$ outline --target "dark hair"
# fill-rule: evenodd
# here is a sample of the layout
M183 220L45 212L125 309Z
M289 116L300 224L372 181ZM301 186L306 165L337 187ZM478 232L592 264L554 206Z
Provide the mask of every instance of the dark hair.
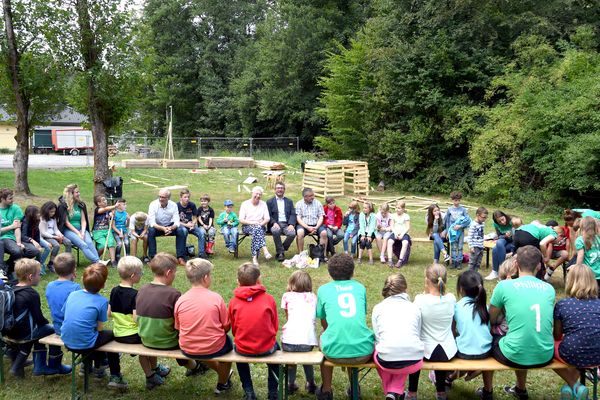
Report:
M517 251L517 263L519 270L531 272L533 273L537 267L543 260L541 251L538 248L531 245L526 245L528 246L520 247Z
M40 221L38 214L40 210L39 210L38 206L30 205L26 207L24 214L23 220L28 222L30 224L30 228L37 229Z
M444 224L443 219L441 215L441 211L440 207L436 204L433 204L428 207L427 212L427 224L426 233L427 235L431 235L433 233L441 233L444 229ZM439 209L440 211L440 215L438 218L438 232L433 232L433 225L435 221L435 218L433 212L435 208Z
M54 267L56 274L60 277L64 277L68 275L73 273L76 269L76 262L74 256L70 253L63 252L57 255L54 260Z
M354 259L348 254L339 253L331 257L327 265L328 270L329 274L333 280L337 281L344 280L348 280L352 278L354 271Z
M473 319L477 313L481 320L481 324L484 325L489 322L489 314L486 303L487 298L483 280L480 274L473 270L468 270L459 275L457 282L457 292L459 295L462 293L471 299L466 304L473 304Z
M95 294L99 292L104 286L106 282L108 275L108 270L106 266L100 263L94 263L89 266L84 270L83 279L82 279L84 287L89 293Z
M48 201L43 204L40 210L41 218L46 221L50 220L50 213L52 209L57 209L57 205L53 202L52 201ZM56 218L56 213L55 216Z
M486 215L488 214L488 210L484 207L479 207L476 211L476 215Z
M500 210L495 210L492 215L493 220L496 224L504 226L512 224L511 223L511 217ZM500 217L505 217L506 221L505 224L500 224L498 221Z
M453 200L459 199L458 200L462 199L462 193L459 191L453 191L452 193L451 191L450 198Z
M559 223L555 220L551 220L547 221L545 225L551 227L555 227L559 226Z
M570 209L565 209L563 213L563 220L566 222L575 221L577 218L581 218L582 216L583 215L579 212L574 211Z
M0 190L0 200L2 200L7 198L10 196L14 195L14 191L8 188L3 188L1 189Z

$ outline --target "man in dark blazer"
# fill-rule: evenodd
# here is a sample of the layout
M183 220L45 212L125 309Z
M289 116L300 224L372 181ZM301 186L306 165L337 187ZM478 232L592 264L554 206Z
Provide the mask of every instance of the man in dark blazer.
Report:
M285 258L284 252L289 249L290 245L294 242L296 235L295 227L297 222L295 207L292 200L284 196L285 192L285 185L282 181L275 184L275 196L266 202L270 217L270 220L268 225L276 248L276 259L282 262ZM286 235L286 240L282 243L281 235Z

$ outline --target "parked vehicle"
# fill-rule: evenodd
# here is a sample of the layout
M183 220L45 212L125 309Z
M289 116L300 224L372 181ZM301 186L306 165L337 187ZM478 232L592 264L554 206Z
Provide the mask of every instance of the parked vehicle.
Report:
M82 152L93 148L93 140L91 130L75 129L53 129L51 130L34 130L32 146L34 153L38 154L54 152L61 152L64 154L70 154L76 156Z

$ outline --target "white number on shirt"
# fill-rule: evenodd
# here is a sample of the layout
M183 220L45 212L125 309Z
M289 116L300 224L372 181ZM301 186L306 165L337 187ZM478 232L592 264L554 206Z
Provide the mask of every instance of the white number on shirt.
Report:
M352 293L343 293L338 296L338 304L341 309L340 314L342 317L349 318L356 316L356 304L355 299Z
M539 304L535 304L531 306L530 309L531 310L535 311L536 315L536 332L541 332L541 323L540 306Z

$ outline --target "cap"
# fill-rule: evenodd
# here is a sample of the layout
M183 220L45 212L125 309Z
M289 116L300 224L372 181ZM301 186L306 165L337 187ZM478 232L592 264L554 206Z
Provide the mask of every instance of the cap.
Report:
M232 200L228 199L224 201L224 206L233 206L234 204Z

